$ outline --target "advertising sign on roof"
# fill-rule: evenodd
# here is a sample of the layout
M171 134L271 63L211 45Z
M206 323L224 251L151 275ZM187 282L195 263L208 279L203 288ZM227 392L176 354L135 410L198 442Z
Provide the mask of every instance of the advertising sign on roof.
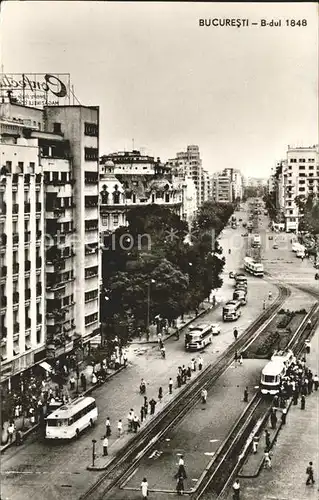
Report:
M43 108L44 106L63 105L70 105L70 74L66 73L57 73L53 74L49 73L2 73L0 76L0 99L2 103L4 99L9 97L12 103L19 104L30 107Z

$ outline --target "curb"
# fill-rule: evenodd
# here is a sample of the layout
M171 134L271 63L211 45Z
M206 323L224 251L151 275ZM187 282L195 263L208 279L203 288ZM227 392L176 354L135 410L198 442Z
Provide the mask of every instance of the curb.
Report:
M202 311L196 316L186 322L181 326L178 328L173 332L165 336L164 341L170 338L175 335L176 335L176 331L181 331L198 318L205 315L207 313L218 307L219 303L216 303L216 306L210 305L210 307ZM156 340L148 340L150 341L144 340L146 341L135 341L137 342L132 341L128 344L131 345L129 346L134 345L157 344L159 342Z
M110 374L109 375L103 384L98 386L95 385L91 387L82 393L81 394L81 395L86 396L92 393L94 390L103 385L110 379L115 375L124 369L124 368L123 364L119 369ZM24 441L30 434L39 429L40 425L41 424L37 423L29 429L22 434L22 443L23 445ZM0 453L1 454L2 454L9 448L14 445L15 445L15 438L11 443L7 443L1 446Z
M261 461L254 474L252 474L248 475L248 474L244 475L238 474L238 477L245 478L257 478L262 470L264 461L264 457L262 457ZM277 439L279 433L283 426L281 420L272 439L270 445L269 449L270 451L273 447ZM292 400L291 398L287 407L287 416L289 411L292 404ZM270 409L267 413L267 419L265 416L265 420L267 420L269 416L270 413ZM261 434L263 426L262 424L260 434Z

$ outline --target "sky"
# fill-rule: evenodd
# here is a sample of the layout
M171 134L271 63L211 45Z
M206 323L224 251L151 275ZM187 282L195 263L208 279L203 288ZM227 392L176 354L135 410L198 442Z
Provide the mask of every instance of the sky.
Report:
M268 177L273 166L284 157L288 145L312 145L318 142L318 8L316 3L231 3L115 2L75 1L17 2L4 0L1 4L0 33L0 62L4 73L70 73L76 96L82 105L100 105L100 154L135 148L166 161L191 143L199 146L204 168L211 172L230 167L240 169L244 176ZM249 19L249 26L199 26L199 19L234 19ZM260 26L261 19L282 21L282 27ZM286 26L286 20L304 20L305 26Z

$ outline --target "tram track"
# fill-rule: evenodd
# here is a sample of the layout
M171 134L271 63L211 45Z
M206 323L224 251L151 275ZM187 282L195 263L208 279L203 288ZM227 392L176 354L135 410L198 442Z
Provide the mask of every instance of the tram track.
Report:
M196 403L200 397L203 384L208 388L214 385L216 381L224 372L232 362L236 351L244 350L246 345L250 342L252 336L255 336L258 331L262 331L269 324L284 302L290 296L290 289L281 283L276 285L279 290L278 296L271 306L250 325L235 343L231 344L221 356L204 370L192 381L145 427L115 456L98 480L81 496L79 500L98 500L108 497L114 487L119 486L131 473L147 452L163 434L176 425Z
M225 499L231 483L244 461L249 449L246 444L250 436L254 434L256 428L261 428L267 419L273 402L258 393L245 413L236 423L230 434L225 441L222 448L211 464L206 470L201 482L197 487L195 492L191 497L192 500ZM319 322L319 303L315 303L298 328L291 339L287 347L293 351L295 356L299 356L303 351L305 346L305 339L311 338ZM311 319L311 328L308 327L308 319Z

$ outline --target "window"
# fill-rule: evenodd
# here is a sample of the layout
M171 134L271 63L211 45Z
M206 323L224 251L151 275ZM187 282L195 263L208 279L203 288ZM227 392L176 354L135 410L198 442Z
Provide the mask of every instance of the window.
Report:
M88 325L97 321L98 319L98 313L93 313L95 314L91 314L85 317L85 325Z
M118 214L113 214L113 225L116 226L119 224L119 218Z
M91 266L93 267L86 268L85 271L85 278L88 278L99 275L98 274L98 266Z
M309 165L308 168L309 170L313 170L314 169L314 165Z
M90 172L86 171L85 174L85 183L89 184L92 183L94 184L98 182L98 173L96 172Z
M98 137L98 125L94 123L85 122L84 125L84 135L89 136Z
M87 148L86 146L85 151L85 161L97 161L98 159L98 149L96 148Z
M18 162L18 168L20 173L23 173L24 163L25 162Z
M94 290L86 292L85 293L85 303L96 299L98 296L98 290Z
M96 196L85 196L85 206L86 208L90 208L97 207L98 205L98 197Z
M304 163L307 161L303 158L299 158L299 163Z
M104 226L108 226L108 216L103 216L102 214L102 225Z
M299 165L299 170L305 170L306 166L305 168L305 165Z
M53 124L53 132L59 134L61 133L61 123L56 122L54 123Z
M299 192L304 192L305 191L305 187L300 187L299 190Z
M113 194L113 203L115 204L119 204L120 202L120 193L117 191L116 190Z
M308 162L315 162L315 159L313 158L308 158Z
M34 173L35 169L35 162L29 162L29 173Z

